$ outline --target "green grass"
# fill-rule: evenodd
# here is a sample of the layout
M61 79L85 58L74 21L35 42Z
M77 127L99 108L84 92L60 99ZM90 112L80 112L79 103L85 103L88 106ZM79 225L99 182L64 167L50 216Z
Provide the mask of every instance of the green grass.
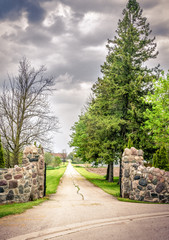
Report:
M50 199L49 198L49 196L46 196L46 197L32 201L24 203L16 203L0 205L0 218L9 215L14 214L18 214L22 213L26 210L38 205L46 200ZM46 194L48 195L56 192L57 188L59 184L60 179L63 175L66 169L67 164L63 166L55 168L57 169L47 170L46 185L47 185Z
M55 169L47 170L47 177L46 179L47 183L46 194L49 195L47 194L52 194L56 192L60 179L63 175L66 169L66 166L68 165L63 165L65 166L61 166L59 169L58 167Z
M34 206L36 206L45 201L48 198L41 198L43 199L38 199L34 201L23 203L16 203L10 204L0 205L0 218L8 215L14 214L18 214L22 213L26 210L32 208Z
M105 177L94 173L88 172L85 168L81 167L75 167L77 166L73 167L83 176L89 181L95 185L99 187L107 193L108 193L116 197L119 197L120 195L120 189L119 185L117 185L119 179L118 177L114 177L114 181L115 182L111 183L106 180L105 181Z

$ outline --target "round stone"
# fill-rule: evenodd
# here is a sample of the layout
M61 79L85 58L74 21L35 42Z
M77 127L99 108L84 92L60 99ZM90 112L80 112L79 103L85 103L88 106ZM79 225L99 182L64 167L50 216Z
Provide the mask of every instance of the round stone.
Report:
M139 185L143 186L147 186L147 180L143 178L142 177L139 181Z
M165 187L164 183L159 183L156 187L156 189L155 189L157 193L161 193L164 189Z

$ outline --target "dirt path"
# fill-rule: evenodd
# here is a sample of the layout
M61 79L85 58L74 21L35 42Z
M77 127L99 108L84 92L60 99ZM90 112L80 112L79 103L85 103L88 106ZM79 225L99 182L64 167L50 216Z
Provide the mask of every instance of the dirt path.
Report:
M169 205L137 204L122 202L118 201L110 195L107 194L87 181L75 171L71 165L69 164L56 194L53 195L50 200L45 202L39 206L37 206L32 209L28 210L24 214L10 216L0 219L0 225L1 229L0 236L0 240L9 239L17 240L32 239L76 239L90 239L90 235L90 231L95 232L95 236L99 238L91 238L92 239L102 239L97 230L102 228L111 233L110 226L118 224L126 224L129 222L137 220L144 222L148 220L151 225L154 226L152 222L155 219L168 219L169 215ZM71 237L71 233L76 235L74 236ZM103 235L105 231L101 231Z

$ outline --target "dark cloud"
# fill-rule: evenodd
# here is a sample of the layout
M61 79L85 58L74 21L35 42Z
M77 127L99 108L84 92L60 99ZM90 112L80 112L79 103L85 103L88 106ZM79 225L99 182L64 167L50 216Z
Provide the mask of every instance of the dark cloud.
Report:
M71 0L62 0L61 2L67 5L71 6L71 7L75 12L84 13L89 11L100 12L112 13L112 15L115 11L116 13L116 9L122 6L124 6L124 3L121 3L124 1L113 0L115 1L110 0L106 0L106 3L105 0L93 0L95 1L87 0L83 1Z
M0 19L4 19L15 20L21 15L23 11L26 11L28 15L28 20L31 22L37 22L41 21L44 17L45 11L40 5L40 0L1 0L0 3Z

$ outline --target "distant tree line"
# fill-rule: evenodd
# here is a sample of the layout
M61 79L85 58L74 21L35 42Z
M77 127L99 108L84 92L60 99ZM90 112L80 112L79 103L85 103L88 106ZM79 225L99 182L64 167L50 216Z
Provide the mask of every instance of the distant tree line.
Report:
M81 158L83 161L98 162L104 161L108 164L107 179L113 181L113 163L120 160L125 147L132 146L143 150L146 161L152 161L154 153L163 145L168 152L169 124L169 111L167 106L169 106L169 76L165 77L161 75L161 71L158 66L151 69L146 66L147 61L155 58L158 54L156 47L155 38L151 36L151 30L146 18L142 16L142 10L136 0L129 0L123 12L123 19L119 20L116 35L113 40L108 40L107 46L108 52L105 62L101 67L102 77L98 79L92 88L92 97L77 121L72 128L70 146L75 148L76 156ZM153 164L157 166L154 161Z

